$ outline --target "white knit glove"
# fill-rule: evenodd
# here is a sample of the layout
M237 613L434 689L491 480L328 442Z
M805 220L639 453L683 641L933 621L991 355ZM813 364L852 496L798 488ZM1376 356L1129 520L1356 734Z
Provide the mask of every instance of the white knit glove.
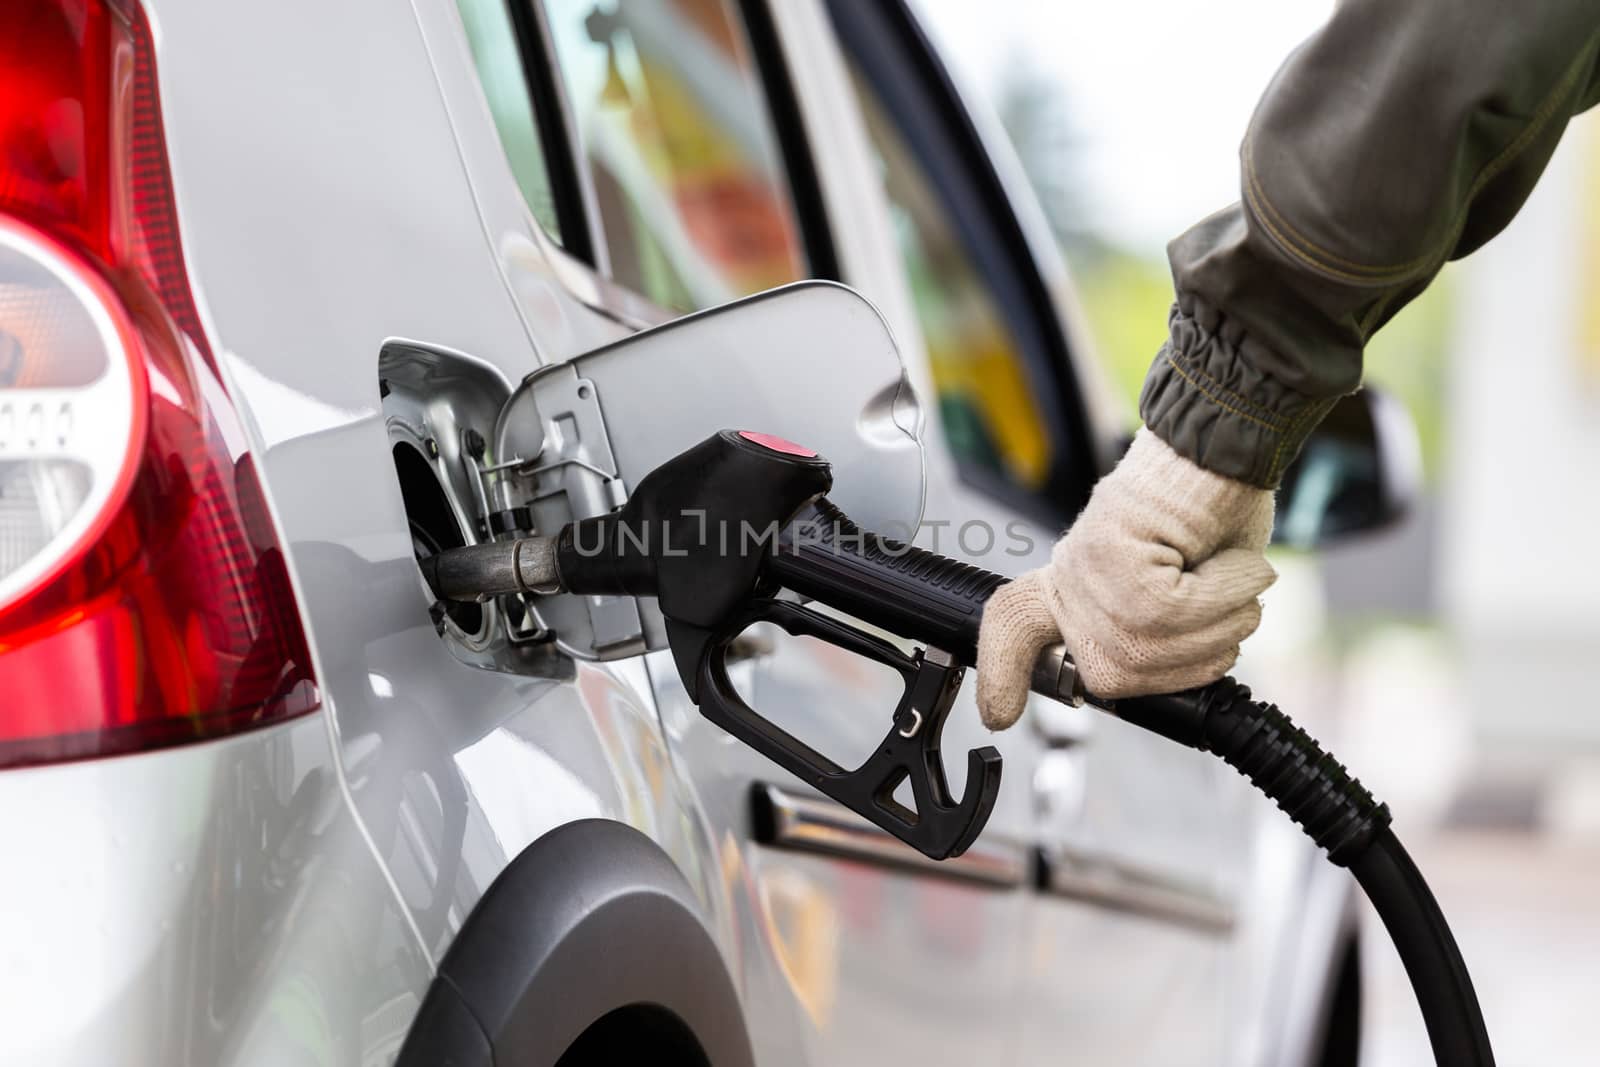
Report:
M1258 628L1261 616L1259 596L1277 577L1263 555L1273 524L1273 493L1205 470L1179 454L1148 429L1141 429L1123 460L1096 487L1085 510L1053 550L1051 563L1001 587L986 606L979 639L977 697L984 724L995 730L1010 727L1023 712L1033 662L1040 649L1063 638L1089 692L1105 699L1184 689L1209 683L1226 673L1238 657L1240 643Z

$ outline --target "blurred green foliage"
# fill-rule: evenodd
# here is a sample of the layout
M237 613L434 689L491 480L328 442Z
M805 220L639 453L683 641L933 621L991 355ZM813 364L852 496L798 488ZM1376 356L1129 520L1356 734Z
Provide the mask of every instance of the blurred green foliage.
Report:
M1385 326L1368 345L1365 361L1366 380L1393 393L1408 407L1418 425L1425 472L1431 485L1442 475L1441 462L1447 443L1447 394L1454 300L1452 269L1448 266L1429 289Z
M1173 288L1165 261L1110 249L1101 249L1083 256L1073 256L1068 248L1069 260L1095 348L1131 420L1137 419L1137 400L1146 372L1167 335L1168 312L1173 301Z

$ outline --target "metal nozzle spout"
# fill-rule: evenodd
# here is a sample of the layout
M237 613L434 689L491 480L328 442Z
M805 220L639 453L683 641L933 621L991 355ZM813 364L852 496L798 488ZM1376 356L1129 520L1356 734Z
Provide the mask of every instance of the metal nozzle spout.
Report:
M479 601L498 595L517 593L549 594L562 591L555 560L555 539L550 537L534 536L513 541L471 545L451 549L418 562L431 591L442 600Z
M1081 705L1085 699L1085 693L1080 676L1072 660L1067 654L1064 644L1058 643L1048 647L1041 652L1036 660L1031 680L1031 689L1037 693L1073 706Z

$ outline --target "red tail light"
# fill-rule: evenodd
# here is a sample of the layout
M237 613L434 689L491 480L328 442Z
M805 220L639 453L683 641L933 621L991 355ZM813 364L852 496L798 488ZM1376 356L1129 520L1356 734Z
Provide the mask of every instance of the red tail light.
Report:
M217 736L312 710L319 700L285 563L236 413L221 383L188 286L168 173L148 25L136 6L111 0L3 0L0 4L0 596L0 766L118 753Z

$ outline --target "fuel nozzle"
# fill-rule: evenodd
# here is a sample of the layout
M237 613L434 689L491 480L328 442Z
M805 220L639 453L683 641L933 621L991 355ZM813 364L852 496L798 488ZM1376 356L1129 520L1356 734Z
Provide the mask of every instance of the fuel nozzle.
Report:
M666 639L685 689L704 716L782 767L934 859L960 854L985 826L999 788L1002 759L991 745L967 752L966 790L958 799L948 787L941 750L941 734L966 669L974 663L983 605L1004 580L1001 576L859 528L825 496L832 487L831 466L815 452L768 434L725 429L672 458L642 478L619 509L571 522L553 536L453 549L423 564L430 586L442 598L476 600L509 593L566 592L585 595L653 597L664 621ZM727 674L729 649L737 637L755 622L773 623L792 635L813 637L896 670L905 682L901 699L886 717L884 737L858 767L839 766L747 704ZM1076 702L1083 698L1071 660L1059 645L1040 656L1033 686L1055 698ZM786 590L920 645L915 651L778 595ZM894 799L898 785L910 782L914 809Z

